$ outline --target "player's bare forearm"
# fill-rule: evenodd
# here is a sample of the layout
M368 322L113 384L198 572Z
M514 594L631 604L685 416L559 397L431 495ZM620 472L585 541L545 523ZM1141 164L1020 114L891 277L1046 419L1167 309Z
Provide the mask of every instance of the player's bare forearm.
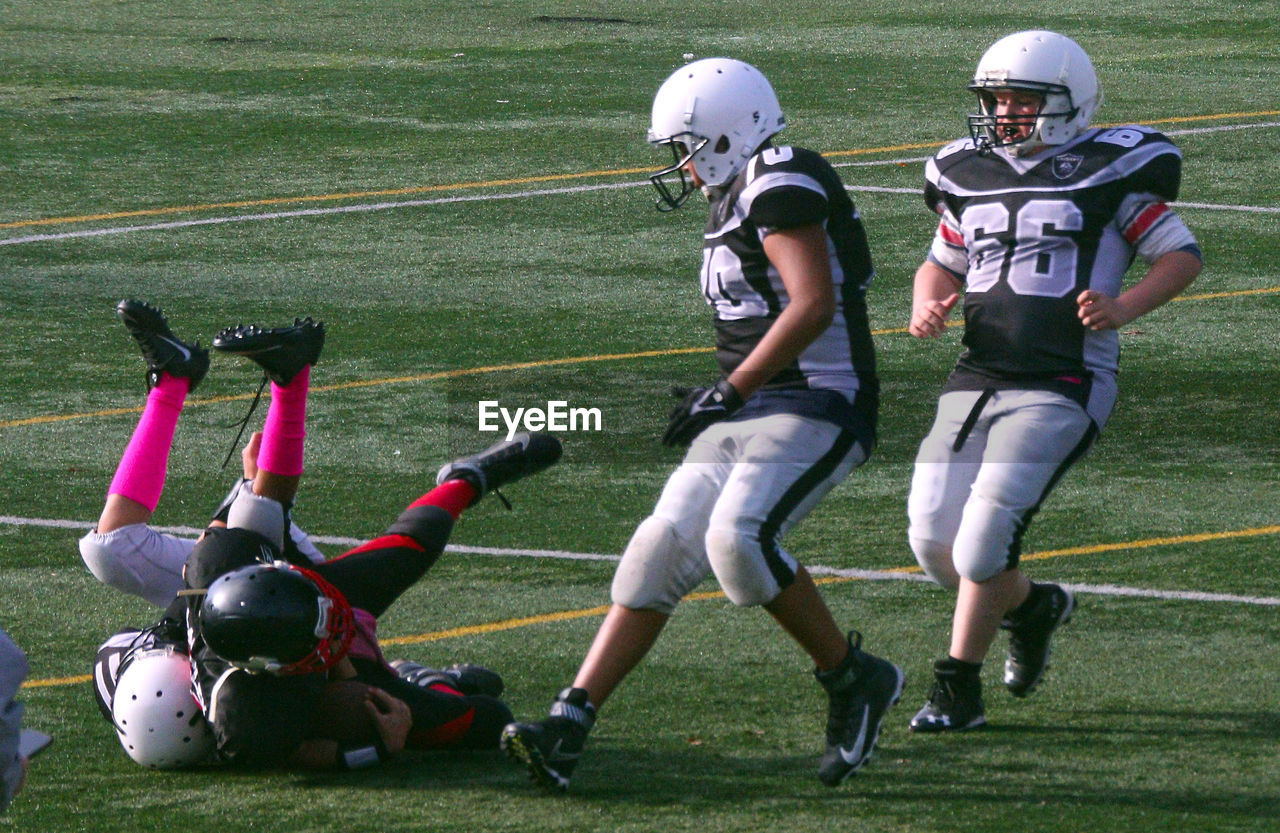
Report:
M799 356L830 324L830 314L822 307L815 308L793 301L782 313L762 339L728 379L744 400L779 372L793 363Z
M302 769L315 770L334 770L339 769L337 762L339 745L336 741L327 739L310 739L301 743L288 758L291 766Z
M1119 297L1122 303L1136 313L1134 317L1139 317L1164 304L1183 292L1198 276L1202 268L1202 263L1199 257L1188 251L1175 251L1163 255L1153 264L1144 278Z
M1174 251L1159 257L1140 281L1115 299L1094 290L1087 290L1078 296L1079 317L1085 326L1094 330L1115 329L1131 322L1168 302L1182 292L1195 280L1203 267L1199 256L1187 251Z
M826 231L820 226L815 225L775 232L764 239L765 250L787 289L789 302L765 335L728 379L744 400L771 378L788 366L832 324L836 309L835 295L826 245Z

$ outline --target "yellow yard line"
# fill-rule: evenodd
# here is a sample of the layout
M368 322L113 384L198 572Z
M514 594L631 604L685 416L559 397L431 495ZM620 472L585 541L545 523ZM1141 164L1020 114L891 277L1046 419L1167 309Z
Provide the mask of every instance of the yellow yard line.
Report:
M583 364L713 352L713 347L692 347L580 356L492 365L394 377L388 377L314 386L310 389L313 393L433 381L529 369L560 367ZM86 412L46 415L0 421L0 429L142 413L142 406ZM1227 292L1198 294L1180 296L1174 300L1200 300L1280 293L1280 286ZM185 404L189 407L253 399L253 393L228 396L191 399ZM873 336L906 334L907 327L873 329ZM963 322L952 322L951 327L961 327Z
M450 638L480 635L521 628L605 615L609 609L608 604L587 608L568 610L460 627L439 631L380 640L382 646L410 645L438 641ZM1023 555L1022 560L1042 560L1074 555L1085 555L1129 549L1138 549L1194 543L1202 543L1267 535L1280 534L1280 524L1255 528L1146 539L1135 541L1064 548ZM22 688L44 688L86 683L93 678L89 675L40 679L26 682ZM702 601L725 598L722 590L693 593L685 597L685 601ZM824 576L815 579L816 583L831 584L862 580L856 577ZM908 574L922 572L918 566L904 566L883 571Z
M582 179L654 173L661 167L631 167L570 173L444 184L285 197L264 198L65 216L13 221L0 223L0 230L145 217L155 217L223 209L238 209L293 204L327 202L375 197L388 197L577 180ZM1126 124L1169 124L1280 115L1279 110L1267 110L1166 118ZM946 142L920 142L828 152L824 156L837 157L928 149L942 146Z
M313 386L309 390L314 393L373 387L395 384L415 383L530 369L571 366L572 365L713 352L713 347L692 347L557 358L459 369L394 377L389 377ZM83 419L141 413L144 406L78 413L47 415L4 421L0 421L0 428L53 423ZM253 399L255 394L239 395L193 399L187 402L187 407ZM873 331L873 335L884 335L906 333L905 327Z
M1280 293L1280 287L1269 287L1265 288L1221 292L1179 295L1172 300L1177 301L1202 300L1237 297L1255 295L1273 294Z

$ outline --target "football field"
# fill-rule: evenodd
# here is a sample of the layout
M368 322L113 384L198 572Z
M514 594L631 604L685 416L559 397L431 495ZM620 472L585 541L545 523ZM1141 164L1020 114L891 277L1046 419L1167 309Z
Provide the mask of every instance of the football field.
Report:
M0 2L0 624L27 653L26 724L54 735L0 831L824 831L1272 831L1280 829L1280 178L1280 26L1272 0L1063 0L1057 3L612 2L294 1ZM117 628L151 624L158 610L97 583L81 562L75 542L93 523L145 398L144 363L113 311L118 299L137 296L163 307L178 335L206 343L226 324L324 320L329 338L311 380L306 477L294 516L332 555L380 533L449 460L502 438L498 408L558 414L562 464L466 512L442 561L380 621L385 653L433 664L473 661L502 672L516 716L537 719L572 677L603 615L615 561L681 455L659 445L673 386L714 381L710 315L697 286L704 201L661 215L646 175L670 160L644 143L653 92L688 59L725 55L754 63L772 80L790 125L779 140L821 151L840 171L865 221L878 275L867 296L884 388L876 454L785 540L788 550L815 574L837 619L907 671L904 701L888 715L874 761L837 790L817 782L827 705L804 656L762 610L734 608L710 580L680 607L654 651L604 707L567 796L545 797L499 754L408 754L384 767L352 774L144 770L129 761L95 705L88 673L96 647ZM937 224L920 197L925 159L966 130L967 82L982 51L1002 34L1046 27L1074 37L1091 54L1105 94L1095 124L1145 124L1168 134L1185 153L1178 211L1203 247L1207 268L1183 296L1123 329L1119 405L1101 440L1050 496L1024 539L1027 574L1074 588L1081 608L1055 640L1052 668L1036 693L1017 701L1000 686L1003 635L983 667L988 728L954 736L915 736L906 729L948 644L952 597L922 579L905 538L912 459L960 346L961 326L926 344L907 335L912 278ZM179 424L156 524L196 535L237 473L221 467L260 380L251 367L217 355Z

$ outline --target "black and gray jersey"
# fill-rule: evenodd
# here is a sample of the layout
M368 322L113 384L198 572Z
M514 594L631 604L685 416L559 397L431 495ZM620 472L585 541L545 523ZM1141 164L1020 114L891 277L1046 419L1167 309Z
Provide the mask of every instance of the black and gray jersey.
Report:
M833 323L792 364L762 385L761 392L788 392L792 395L773 398L778 401L802 402L805 392L816 392L815 401L843 401L847 408L858 398L873 410L878 391L874 353L864 296L874 274L864 226L836 171L818 153L795 146L762 148L726 188L713 191L709 221L705 230L701 284L705 300L713 308L719 369L727 376L741 364L789 303L788 291L764 251L764 237L775 231L817 224L825 227L837 308Z
M928 258L964 282L964 347L949 389L1016 386L1075 391L1101 426L1113 404L1120 343L1116 331L1089 331L1078 319L1077 295L1089 288L1113 297L1120 294L1124 275L1136 256L1149 263L1168 252L1183 248L1198 253L1194 237L1168 206L1178 196L1182 154L1168 138L1147 127L1091 129L1069 143L1028 158L1013 157L1004 150L980 151L969 138L945 146L926 166L925 202L942 217Z
M95 699L101 712L106 719L114 724L113 706L118 680L134 658L146 652L169 648L184 655L188 652L183 625L176 619L164 618L156 625L145 629L131 628L121 629L110 637L99 647L94 660L92 673Z

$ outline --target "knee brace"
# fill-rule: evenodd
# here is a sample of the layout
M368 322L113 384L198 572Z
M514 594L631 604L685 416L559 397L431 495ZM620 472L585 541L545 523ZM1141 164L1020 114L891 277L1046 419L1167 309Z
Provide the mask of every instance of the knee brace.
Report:
M260 534L275 546L278 551L283 551L286 525L285 518L285 509L281 503L273 499L255 494L252 490L252 482L246 481L240 487L238 493L232 501L227 516L227 527L245 529Z
M942 587L953 590L959 587L960 578L954 565L951 547L939 542L930 540L913 535L909 535L910 546L918 563L928 577Z
M442 552L451 534L454 518L442 508L430 505L420 505L406 509L387 530L386 534L407 536L423 547L426 552L436 555Z
M768 563L759 540L753 535L738 529L721 527L708 529L706 540L708 559L715 575L727 597L737 606L755 606L767 604L781 592L783 585ZM779 568L788 571L793 579L796 569L796 563L784 550L774 548L780 559Z
M681 538L674 526L664 518L650 516L637 527L619 563L612 583L611 598L614 603L628 608L653 610L670 615L683 596L704 579L709 569L701 549Z
M1017 565L1024 525L1019 514L975 495L968 502L954 547L953 558L955 568L959 575L974 582L981 583Z

